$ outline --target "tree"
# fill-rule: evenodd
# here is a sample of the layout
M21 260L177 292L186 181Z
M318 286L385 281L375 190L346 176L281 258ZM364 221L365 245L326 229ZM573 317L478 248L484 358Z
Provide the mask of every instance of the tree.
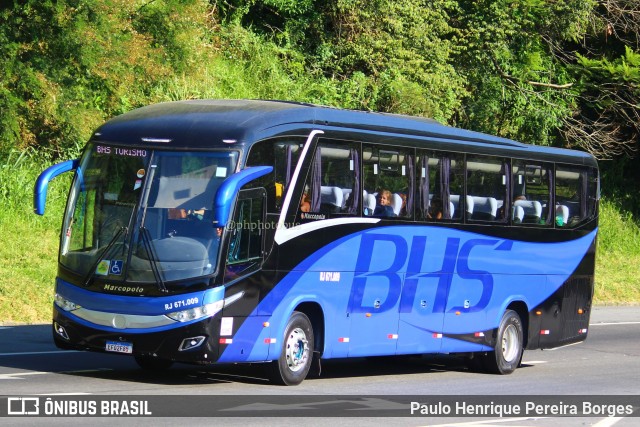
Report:
M561 131L569 146L575 146L588 151L600 159L610 159L624 156L635 157L640 141L640 54L634 52L630 47L626 46L625 54L615 59L590 59L579 54L575 72L580 82L579 107L573 116L564 118L564 125Z
M590 30L586 34L575 64L570 68L579 87L576 112L570 117L565 118L562 133L569 146L581 148L602 159L613 159L623 157L636 157L640 141L640 55L637 50L640 43L640 2L620 0L600 0L591 17Z
M200 57L194 53L207 42L209 4L202 0L176 0L152 1L104 0L89 2L78 0L60 0L56 2L35 0L28 0L0 7L0 53L3 59L0 76L0 154L14 147L23 148L30 146L57 153L85 141L93 129L107 118L152 101L152 88L175 72L181 72Z
M459 106L465 91L463 78L457 72L452 59L455 52L456 30L448 23L457 6L454 1L446 0L339 0L328 2L317 0L298 2L282 0L253 0L249 2L232 1L217 5L224 23L240 24L276 43L291 56L293 51L301 53L304 58L304 66L308 74L321 78L337 89L333 95L328 91L318 100L324 103L350 108L421 115L448 121Z
M573 77L567 68L564 46L579 38L584 30L593 4L589 1L573 0L558 2L531 0L521 2L484 0L475 2L460 2L462 12L455 22L463 35L461 43L465 48L460 54L458 64L460 70L467 77L469 96L457 117L457 123L462 126L522 141L545 145L563 145L557 136L565 118L571 116L575 105L576 90Z

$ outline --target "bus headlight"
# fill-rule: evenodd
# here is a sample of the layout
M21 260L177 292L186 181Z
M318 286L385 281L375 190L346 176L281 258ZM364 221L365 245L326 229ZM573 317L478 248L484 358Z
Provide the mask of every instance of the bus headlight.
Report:
M69 311L73 311L78 309L82 307L78 305L71 301L56 293L54 296L54 301L57 306L63 310L69 312Z
M225 301L221 300L214 303L208 304L202 306L180 311L169 313L165 315L173 320L181 322L185 322L212 316L219 312L223 307Z

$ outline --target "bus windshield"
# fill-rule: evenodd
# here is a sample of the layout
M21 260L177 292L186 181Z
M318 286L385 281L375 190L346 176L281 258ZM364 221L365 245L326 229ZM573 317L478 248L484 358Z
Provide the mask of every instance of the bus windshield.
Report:
M154 282L162 287L164 282L212 275L216 270L221 230L214 226L212 207L216 191L225 178L235 171L238 155L236 151L200 152L182 152L124 148L99 144L90 144L84 154L74 180L64 221L60 259L62 265L85 278L85 285L98 275L106 280L136 282Z

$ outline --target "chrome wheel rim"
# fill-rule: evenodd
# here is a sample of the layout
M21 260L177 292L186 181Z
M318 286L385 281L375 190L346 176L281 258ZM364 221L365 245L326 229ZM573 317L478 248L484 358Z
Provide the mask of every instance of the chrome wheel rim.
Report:
M519 341L517 329L514 325L508 325L505 329L503 333L502 340L502 354L505 361L509 363L514 362L518 355L519 349Z
M287 338L285 349L286 362L288 367L292 372L296 372L304 368L309 358L309 347L307 338L305 332L300 328L295 328L290 333Z

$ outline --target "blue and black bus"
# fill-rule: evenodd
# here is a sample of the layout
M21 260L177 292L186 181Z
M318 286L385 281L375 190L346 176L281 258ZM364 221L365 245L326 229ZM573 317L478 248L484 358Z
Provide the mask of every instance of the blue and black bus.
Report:
M199 364L265 362L275 382L293 386L303 381L315 359L438 353L463 355L484 370L506 375L519 367L524 349L546 349L583 341L587 335L593 291L600 177L595 159L587 153L532 145L451 127L423 118L337 109L292 102L245 100L195 100L157 104L131 111L105 123L93 133L81 157L52 166L37 179L34 197L35 213L43 214L48 181L63 172L75 171L63 220L54 302L53 339L59 348L129 354L144 368L163 369L175 362Z

